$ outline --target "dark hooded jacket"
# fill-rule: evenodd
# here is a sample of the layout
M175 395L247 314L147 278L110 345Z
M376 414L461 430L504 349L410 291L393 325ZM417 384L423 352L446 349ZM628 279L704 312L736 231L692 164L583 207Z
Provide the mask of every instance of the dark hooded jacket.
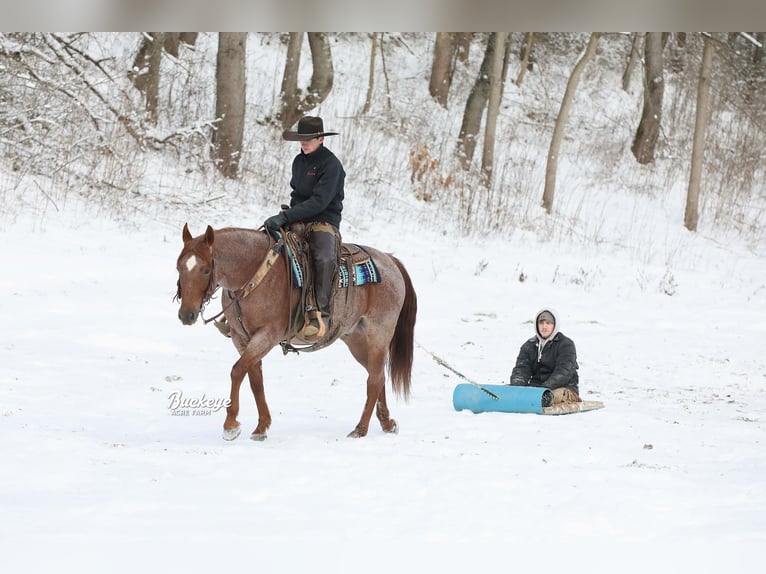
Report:
M309 154L305 154L301 151L293 160L290 185L292 189L290 207L285 213L289 223L300 222L306 223L315 221L329 223L340 229L342 206L343 208L345 171L337 157L321 144L317 150Z
M567 387L579 395L579 382L577 356L574 342L559 331L559 318L554 310L549 308L540 310L534 318L535 335L522 345L510 378L510 384L517 386L527 386L544 387L552 390L561 387ZM537 318L543 311L548 311L554 318L555 322L553 331L548 339L544 339L539 335Z

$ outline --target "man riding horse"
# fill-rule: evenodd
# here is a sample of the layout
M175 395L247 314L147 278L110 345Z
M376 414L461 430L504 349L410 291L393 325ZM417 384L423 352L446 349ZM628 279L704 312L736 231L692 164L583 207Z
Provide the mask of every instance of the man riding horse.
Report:
M320 117L306 116L299 120L296 131L285 130L282 135L286 141L300 141L301 152L293 159L290 185L292 189L290 206L264 221L264 228L273 235L282 228L294 223L304 223L312 262L314 295L316 307L311 306L306 309L306 323L303 329L303 337L307 340L322 340L329 327L332 289L338 266L338 252L341 243L340 228L344 188L345 172L341 163L335 155L323 145L325 136L339 135L335 132L324 132L323 121Z

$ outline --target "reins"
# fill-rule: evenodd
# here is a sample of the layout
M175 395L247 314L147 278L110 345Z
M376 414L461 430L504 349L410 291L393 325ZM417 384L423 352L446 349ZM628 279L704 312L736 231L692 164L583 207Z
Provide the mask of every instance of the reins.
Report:
M247 282L236 292L236 296L213 317L204 320L205 325L221 316L233 305L237 303L249 295L264 279L278 258L285 243L281 236L268 251L265 258L251 279ZM214 273L211 273L211 283L212 289L210 297L219 286L214 284Z

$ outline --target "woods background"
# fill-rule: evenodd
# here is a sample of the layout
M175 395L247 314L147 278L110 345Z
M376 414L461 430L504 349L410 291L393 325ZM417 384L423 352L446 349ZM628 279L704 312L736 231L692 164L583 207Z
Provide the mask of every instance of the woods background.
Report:
M8 33L0 34L0 180L6 219L22 211L56 209L73 195L129 221L131 211L154 212L160 217L179 205L199 204L199 210L230 209L238 205L263 206L265 216L288 197L288 163L296 151L281 142L280 132L305 114L323 115L326 128L342 133L329 144L346 165L353 226L370 217L404 218L436 228L445 226L470 236L525 228L548 238L620 242L616 229L650 233L639 206L644 199L665 201L678 227L745 241L755 248L763 244L766 189L763 184L766 129L764 33L149 33ZM627 221L603 221L599 213L607 201L626 201ZM185 189L176 188L180 173Z

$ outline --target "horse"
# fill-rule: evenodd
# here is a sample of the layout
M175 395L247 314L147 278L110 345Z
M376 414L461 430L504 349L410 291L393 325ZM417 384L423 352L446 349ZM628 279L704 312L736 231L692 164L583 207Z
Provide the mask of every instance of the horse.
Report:
M284 265L275 264L281 245L263 230L228 227L215 230L208 225L204 234L193 237L186 223L182 231L183 247L177 259L178 280L176 298L180 303L178 317L183 325L193 325L217 290L221 290L222 313L230 327L230 337L240 356L230 371L230 401L223 426L223 440L235 440L242 432L238 420L240 387L247 374L258 411L258 422L250 439L264 441L272 421L264 390L262 359L274 346L293 342L304 343L298 334L290 334L290 319L302 304L300 289L293 285L292 270L286 256ZM360 419L348 436L355 438L366 436L374 407L384 433L398 433L398 424L390 415L386 399L386 370L394 393L407 401L410 394L417 298L410 276L402 263L394 256L371 247L363 246L377 266L381 282L353 286L352 298L344 298L340 288L333 299L331 316L337 337L345 343L354 359L367 371L366 398Z

